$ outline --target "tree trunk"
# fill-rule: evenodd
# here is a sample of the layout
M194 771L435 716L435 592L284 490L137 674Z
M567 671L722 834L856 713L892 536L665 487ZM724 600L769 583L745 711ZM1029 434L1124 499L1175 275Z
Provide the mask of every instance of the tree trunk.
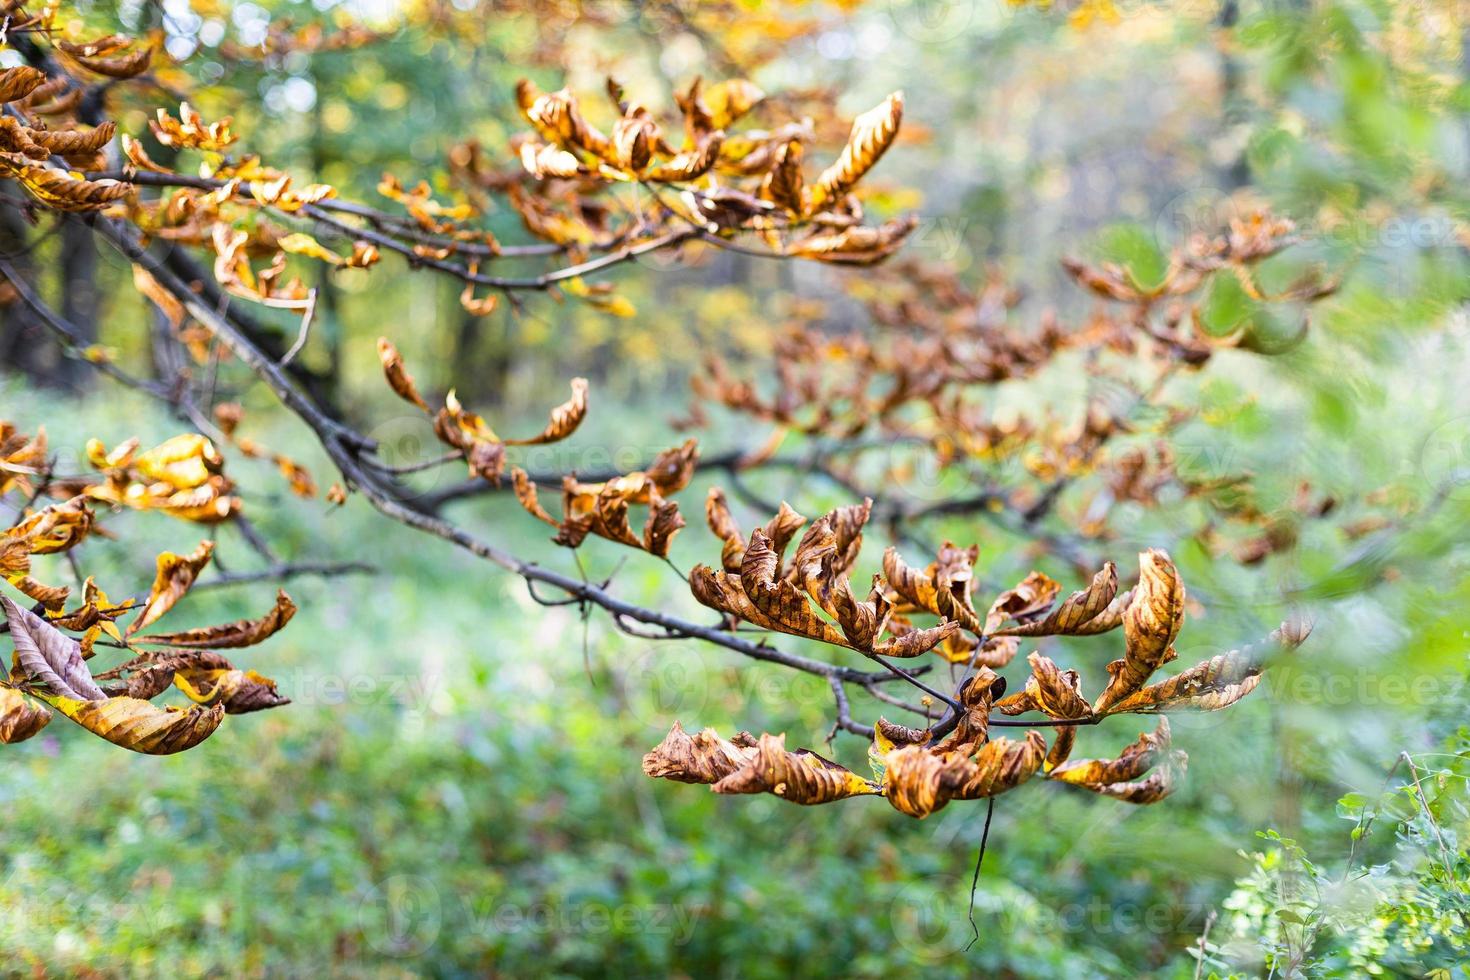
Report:
M62 283L61 311L63 318L73 326L83 342L87 344L95 343L99 338L99 291L96 280L98 253L93 233L90 227L80 221L68 221L62 225L60 267ZM58 365L57 376L59 384L76 391L89 390L93 383L96 373L90 366L74 358L60 358Z
M59 366L62 356L60 348L54 337L29 307L13 297L0 307L0 364L6 371L24 374L34 383L47 386L60 385ZM28 251L29 225L20 211L10 205L0 205L0 253L6 256L17 273L30 285L36 286L34 256ZM10 193L19 193L18 189L7 183L6 188Z

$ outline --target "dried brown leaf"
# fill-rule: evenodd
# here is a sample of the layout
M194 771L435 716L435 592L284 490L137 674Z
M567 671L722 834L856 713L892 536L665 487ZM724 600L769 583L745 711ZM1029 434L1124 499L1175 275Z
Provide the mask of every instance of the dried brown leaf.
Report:
M97 686L83 660L80 644L28 610L23 609L7 597L0 596L0 604L5 612L15 650L16 667L31 680L44 684L58 695L81 700L106 699L106 694Z
M100 700L77 700L64 696L41 695L42 699L82 727L120 747L145 754L166 755L184 751L195 746L211 735L221 722L225 713L224 705L208 707L193 706L185 710L172 707L159 707L148 701L122 696Z
M723 739L710 727L692 736L685 732L679 722L675 721L669 732L661 743L643 757L642 768L647 776L689 783L713 784L741 769L754 756L755 740L747 733L739 733L730 741Z
M387 381L394 392L401 398L426 412L431 410L420 394L411 375L407 371L399 351L386 337L379 337L377 344L378 352Z
M878 786L841 766L805 749L793 752L785 750L785 735L762 734L752 755L740 768L712 785L713 792L725 794L771 793L791 802L806 805L817 805L859 795L875 795L881 792Z
M134 642L200 649L223 649L249 647L262 642L284 627L295 614L297 606L283 590L278 590L275 606L262 617L168 634L155 634L137 638Z
M185 556L169 552L160 553L157 557L155 578L148 597L138 616L127 628L126 635L130 637L141 629L154 623L169 611L189 590L200 572L209 561L215 544L207 540L201 542L194 552Z
M51 718L51 713L43 703L6 684L0 683L0 742L11 744L22 742L32 737L47 725Z
M1026 636L1073 635L1106 611L1116 595L1117 587L1116 565L1107 561L1086 589L1075 592L1042 620L1006 627L993 631L993 635Z
M1156 668L1174 658L1172 645L1184 621L1185 590L1176 568L1164 551L1151 549L1140 554L1140 580L1123 615L1126 647L1124 658L1109 664L1110 682L1095 704L1097 713L1106 713L1117 703L1140 688Z

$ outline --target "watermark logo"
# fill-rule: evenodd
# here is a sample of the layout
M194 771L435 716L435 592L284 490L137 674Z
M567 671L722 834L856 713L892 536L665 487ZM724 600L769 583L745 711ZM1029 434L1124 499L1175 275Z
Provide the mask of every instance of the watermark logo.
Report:
M1419 469L1432 492L1445 494L1458 501L1470 498L1470 416L1461 416L1441 424L1426 437L1419 454Z
M960 40L978 19L978 8L983 3L994 4L997 0L889 0L888 13L897 31L906 37L924 44L945 43Z
M940 874L905 883L898 891L890 906L890 922L895 938L902 947L922 961L938 962L963 952L974 937L969 920L969 904L970 883L957 875Z
M383 955L402 957L418 956L427 951L437 939L442 925L443 911L438 889L427 878L416 875L394 875L375 885L362 899L359 914L359 925L369 945Z
M377 444L375 458L388 472L399 477L402 498L412 499L429 494L455 477L462 475L463 470L447 464L434 465L451 450L436 438L430 422L421 414L395 416L381 421L365 434Z

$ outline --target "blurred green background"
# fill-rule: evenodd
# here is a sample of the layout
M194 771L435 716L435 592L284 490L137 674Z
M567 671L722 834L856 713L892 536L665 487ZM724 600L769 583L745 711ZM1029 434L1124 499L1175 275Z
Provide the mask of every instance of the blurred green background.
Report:
M291 707L231 720L197 750L163 759L124 754L63 721L5 753L0 785L0 972L7 975L490 976L1228 976L1287 975L1467 976L1470 569L1470 332L1466 325L1467 11L1458 2L1097 3L1039 8L982 0L824 4L178 3L82 7L90 20L164 32L208 117L232 112L248 149L370 200L381 171L436 179L449 146L473 136L498 155L518 125L510 86L522 73L592 89L610 69L649 101L667 105L670 85L744 64L767 91L833 84L855 112L902 86L909 134L881 163L874 212L917 208L924 218L909 253L954 265L974 284L996 263L1026 288L1020 323L1052 307L1075 319L1093 307L1057 267L1067 253L1141 262L1262 202L1297 220L1303 239L1279 274L1319 261L1343 280L1338 294L1316 307L1308 340L1276 358L1232 351L1169 386L1170 401L1200 409L1175 446L1204 475L1251 471L1267 507L1285 512L1301 480L1341 501L1333 519L1304 526L1297 549L1248 568L1212 557L1194 538L1198 504L1122 512L1109 552L1126 574L1139 547L1167 546L1202 608L1179 640L1181 665L1257 639L1293 610L1315 617L1314 636L1246 701L1223 714L1175 718L1175 741L1192 759L1182 790L1143 809L1039 784L999 800L976 896L974 945L966 905L984 809L958 804L920 823L867 799L811 810L646 779L637 762L672 723L787 732L789 744L822 745L833 714L826 685L695 644L640 641L573 607L539 607L519 580L380 517L358 498L340 509L292 497L267 463L230 457L249 512L285 556L370 561L377 574L287 583L302 612L282 635L238 660L279 680ZM669 429L702 352L765 352L772 322L801 297L856 311L865 275L722 254L691 264L631 266L613 276L640 312L627 321L543 299L468 322L454 286L387 261L369 274L343 273L303 361L333 378L355 420L406 458L437 450L383 387L372 343L391 335L426 390L454 386L500 430L535 428L574 374L593 378L594 410L570 446L535 458L544 470L636 462L682 438ZM166 438L182 425L115 386L58 392L0 379L0 417L47 434L76 470L85 439ZM148 582L157 550L193 548L201 529L128 512L107 520L118 539L88 543L88 570L116 594ZM225 62L220 43L258 44L263 17L339 26L351 18L383 28L384 41L353 51ZM589 577L614 571L619 596L696 618L702 613L667 567L594 540L581 551ZM980 543L982 579L1010 583L1035 566L1077 589L1072 572L987 522L932 521L928 536ZM455 516L496 543L571 573L577 565L507 496L456 504ZM100 341L146 371L146 318L124 262L101 256ZM247 387L245 432L309 465L324 487L335 477L303 428ZM203 592L187 602L197 623L257 614L274 594L267 583ZM1081 365L1064 359L1028 386L1003 386L995 398L1063 401L1079 392ZM779 473L751 481L809 514L849 500ZM1093 677L1116 652L1098 637L1046 646ZM713 559L718 542L693 520L673 549L678 568ZM1078 754L1109 754L1138 734L1126 719L1083 735ZM750 427L716 413L705 451L751 443ZM217 554L224 568L246 570L259 561L227 526ZM1392 526L1354 540L1341 525L1387 508ZM831 751L859 769L866 745L844 734ZM710 481L703 475L679 499L692 514ZM142 104L118 114L125 132L144 130ZM511 241L514 215L489 222ZM876 539L858 572L877 570Z

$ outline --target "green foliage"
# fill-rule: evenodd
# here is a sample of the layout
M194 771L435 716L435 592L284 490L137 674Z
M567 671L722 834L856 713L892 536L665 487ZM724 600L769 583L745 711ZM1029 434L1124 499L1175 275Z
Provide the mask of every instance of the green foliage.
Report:
M1284 976L1347 977L1408 973L1442 978L1457 975L1470 955L1466 929L1470 921L1470 854L1463 843L1470 828L1469 733L1462 728L1444 752L1400 756L1385 787L1375 798L1356 791L1338 799L1337 816L1353 823L1347 856L1326 866L1313 862L1299 843L1270 830L1260 834L1272 846L1253 857L1254 867L1223 904L1226 912L1205 953L1205 964L1235 976L1268 972Z

